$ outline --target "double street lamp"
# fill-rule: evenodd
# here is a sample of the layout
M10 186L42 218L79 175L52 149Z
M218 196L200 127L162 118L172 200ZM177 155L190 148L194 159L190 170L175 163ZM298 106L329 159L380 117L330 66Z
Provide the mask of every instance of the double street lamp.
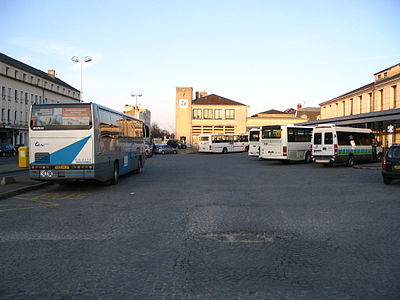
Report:
M89 56L85 56L84 58L80 58L76 56L73 56L71 59L72 61L76 63L80 62L80 98L80 102L83 102L83 74L82 70L83 66L83 62L88 62L92 61L92 58Z
M141 93L137 94L131 93L131 96L136 98L136 102L135 106L137 107L137 97L141 97L143 95Z

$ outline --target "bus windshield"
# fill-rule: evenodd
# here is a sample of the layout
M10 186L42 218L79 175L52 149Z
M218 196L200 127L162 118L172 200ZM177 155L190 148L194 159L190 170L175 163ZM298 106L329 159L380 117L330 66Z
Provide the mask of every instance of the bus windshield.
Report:
M204 137L200 137L199 140L204 142L208 142L209 141L209 137L207 136L202 136Z
M264 126L266 127L262 127L262 139L280 139L281 137L281 127L279 126Z
M73 105L67 105L63 106L57 105L36 106L32 106L31 119L30 125L32 130L59 130L84 129L88 129L92 127L91 109L91 105L84 105L80 104L75 106Z

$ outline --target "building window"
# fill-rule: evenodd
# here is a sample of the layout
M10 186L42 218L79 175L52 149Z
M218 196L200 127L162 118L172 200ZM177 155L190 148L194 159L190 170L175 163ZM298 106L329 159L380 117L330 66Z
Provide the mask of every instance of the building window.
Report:
M5 110L3 107L1 110L1 121L4 122L5 122Z
M233 109L226 109L225 112L225 119L235 119L235 110Z
M27 74L23 73L23 81L26 81L26 75Z
M203 112L203 118L206 119L213 119L213 109L204 109Z
M342 101L342 111L343 109L342 113L344 114L342 114L344 117L346 112L345 105L346 104L345 101Z
M351 98L350 101L350 115L353 115L353 98Z
M359 101L359 112L361 115L362 111L362 96L360 96L358 97Z
M3 85L2 90L2 100L5 100L6 98L5 88Z
M25 104L28 104L28 93L25 93Z
M18 79L18 71L15 71L15 79Z
M34 78L35 77L31 76L31 82L33 85Z
M378 91L378 111L382 111L383 109L383 89L382 89Z
M6 73L5 73L8 77L9 73L9 67L6 67Z
M193 119L201 119L202 117L202 110L200 109L193 109Z
M15 90L15 94L14 99L16 101L18 101L18 90Z
M388 77L387 76L387 72L384 73L384 78Z
M372 93L368 93L368 99L370 113L371 112L375 111L373 109L373 100Z
M396 108L397 106L397 86L395 85L391 87L391 96L392 108Z
M217 119L222 119L223 117L223 113L222 109L215 109L214 112L214 118Z

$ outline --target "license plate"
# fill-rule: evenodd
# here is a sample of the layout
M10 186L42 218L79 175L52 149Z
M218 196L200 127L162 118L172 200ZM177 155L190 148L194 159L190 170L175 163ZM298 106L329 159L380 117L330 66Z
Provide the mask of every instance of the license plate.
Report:
M275 152L273 151L268 151L268 154L273 154Z
M393 168L397 170L400 170L400 165L395 165Z
M56 169L64 170L69 169L69 166L65 165L58 165L60 166L55 166L55 170Z

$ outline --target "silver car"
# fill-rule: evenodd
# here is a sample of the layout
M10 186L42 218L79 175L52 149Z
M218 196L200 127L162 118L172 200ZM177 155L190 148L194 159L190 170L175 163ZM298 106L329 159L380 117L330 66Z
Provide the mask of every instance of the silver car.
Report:
M170 145L162 144L158 144L160 145L156 145L156 149L155 153L160 154L176 154L177 152L177 150L176 149L169 146Z

